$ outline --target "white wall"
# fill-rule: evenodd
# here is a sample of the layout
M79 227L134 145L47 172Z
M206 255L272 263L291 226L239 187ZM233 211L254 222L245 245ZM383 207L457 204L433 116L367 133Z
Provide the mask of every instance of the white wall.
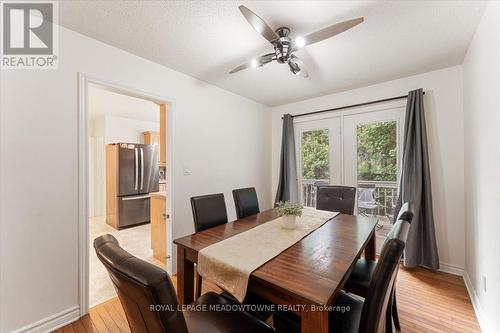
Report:
M499 135L500 114L499 105L500 77L500 2L490 2L478 27L463 64L464 80L465 147L465 198L466 228L466 279L479 316L480 323L484 332L498 332L500 321L498 314L500 306L500 260L498 260L498 248L500 240L500 212L498 208L500 200L500 187L499 168L500 164ZM486 277L486 291L483 289L482 276Z
M144 143L143 132L148 131L154 131L159 132L160 128L159 115L159 108L157 109L158 117L158 121L156 122L110 116L104 117L104 144L121 142L138 143Z
M464 266L464 211L463 207L464 193L463 166L464 162L463 149L462 73L461 67L457 66L423 74L378 84L362 88L315 98L272 108L273 129L272 140L273 172L272 195L274 195L277 187L281 138L281 115L286 113L295 114L326 109L407 94L412 89L423 88L426 93L424 98L428 136L436 234L438 249L442 268L460 273Z
M0 225L0 332L10 332L78 306L78 214L77 73L82 72L106 80L161 96L171 97L174 101L173 137L174 163L170 167L173 174L174 238L192 232L193 228L189 197L195 194L221 192L225 194L230 219L235 217L231 191L235 187L256 186L262 209L270 208L270 146L271 120L269 108L105 44L60 27L59 70L30 70L2 71L0 82L0 154L1 160ZM191 170L191 176L183 176L183 167Z

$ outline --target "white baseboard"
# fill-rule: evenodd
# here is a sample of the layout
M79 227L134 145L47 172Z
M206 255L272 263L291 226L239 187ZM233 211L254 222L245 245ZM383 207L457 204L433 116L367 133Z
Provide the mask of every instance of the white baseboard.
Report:
M462 267L457 266L441 262L440 263L440 267L439 271L444 272L455 275L462 276L463 276L464 272L464 268Z
M80 318L80 310L79 306L75 306L66 310L43 319L37 322L28 325L17 330L10 332L13 333L48 333L53 331L56 329L66 325Z
M491 333L494 331L489 329L486 319L484 315L475 289L466 270L465 272L464 270L463 279L470 298L477 318L482 332L487 333Z

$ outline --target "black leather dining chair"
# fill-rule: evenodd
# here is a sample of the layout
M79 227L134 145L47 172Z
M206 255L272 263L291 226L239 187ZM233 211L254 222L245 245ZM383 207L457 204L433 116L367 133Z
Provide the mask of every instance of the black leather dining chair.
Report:
M192 197L191 202L195 227L195 231L198 232L229 222L228 221L224 196L221 192L220 194L215 194ZM250 199L252 195L250 189L239 189L232 192L238 191L238 197L241 198L239 207L245 207L242 211L247 214L255 210L255 204L258 210L258 204L256 194L255 195L255 200ZM244 304L262 305L271 303L249 292L244 300ZM195 293L196 297L200 297L202 289L202 278L196 270L196 289ZM258 310L251 313L265 320L272 314L268 311L264 310ZM235 298L227 292L222 292L222 296L236 302Z
M227 214L224 196L221 192L217 194L213 194L191 197L191 203L194 221L195 231L198 232L223 224L228 222Z
M340 333L380 333L387 329L387 324L390 319L387 310L390 304L397 275L399 263L401 257L405 246L404 240L406 239L410 224L404 220L399 220L394 233L390 235L383 246L378 264L373 273L372 278L369 284L368 291L364 300L357 296L341 291L335 300L333 306L338 310L330 312L329 322L330 322L329 332ZM298 316L287 312L275 315L273 320L277 333L284 332L289 333L300 332L300 321ZM347 309L349 306L349 311L341 311L342 308Z
M260 212L259 206L258 199L255 188L251 187L247 188L236 189L232 191L235 204L236 212L238 220L239 219L252 215L256 214Z
M195 231L196 233L228 222L227 214L224 196L221 192L217 194L213 194L191 197L191 202ZM195 293L196 297L200 297L202 289L202 278L196 270L196 289Z
M322 185L317 187L316 208L322 210L337 212L345 214L353 215L356 196L356 187L330 185L326 186Z
M108 234L94 239L94 247L98 258L105 266L114 285L126 316L131 332L136 333L146 333L150 332L161 333L171 332L184 333L230 333L234 332L245 333L259 332L266 333L274 332L274 329L261 320L246 312L199 311L180 308L177 299L174 287L168 273L152 264L135 257L120 247L117 240L112 236ZM234 306L239 304L210 291L197 300L195 304L208 306L213 305Z
M356 263L353 270L350 275L349 278L344 286L344 290L358 295L365 298L369 291L370 282L372 279L378 263L377 261L367 260L361 257ZM395 236L401 234L401 229L403 221L409 223L410 225L413 218L413 214L409 203L402 204L402 206L398 214L397 220L387 237L385 241L386 242ZM396 292L394 288L392 300L390 307L390 313L396 329L400 331L400 325L396 299ZM407 234L403 237L400 238L406 245Z

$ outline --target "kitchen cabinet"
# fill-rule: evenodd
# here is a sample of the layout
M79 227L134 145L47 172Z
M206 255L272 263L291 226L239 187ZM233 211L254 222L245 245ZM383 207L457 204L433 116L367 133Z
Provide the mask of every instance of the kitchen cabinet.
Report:
M160 156L162 148L160 137L160 132L150 131L146 131L148 132L143 132L143 138L144 144L148 144L157 145L158 147L159 152L158 157L158 165L160 165Z
M154 144L159 146L159 160L158 162L160 167L166 167L167 145L166 136L166 132L167 128L166 123L167 119L166 106L165 104L159 104L160 118L160 132L156 132L152 131L143 132L144 142L146 144Z
M151 245L153 252L153 257L165 264L167 263L167 227L166 227L168 219L167 220L166 205L166 192L156 192L151 194Z
M147 132L143 132L144 142L144 144L147 144L160 145L160 132L148 131Z
M161 104L159 105L160 111L160 136L159 141L160 139L160 155L159 153L160 158L159 165L166 168L166 164L167 160L166 159L168 147L167 146L166 134L167 126L167 119L166 106L165 104Z

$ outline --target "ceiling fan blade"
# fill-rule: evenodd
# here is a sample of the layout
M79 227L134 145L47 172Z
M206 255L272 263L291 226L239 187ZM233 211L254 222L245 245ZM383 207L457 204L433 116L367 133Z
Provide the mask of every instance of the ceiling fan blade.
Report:
M320 30L311 33L303 37L304 41L304 46L310 45L317 42L330 38L347 30L363 22L364 18L362 16L358 18L338 23Z
M252 66L251 62L247 62L247 63L242 64L233 69L228 73L231 74L232 74L237 72L248 68Z
M309 77L309 76L308 72L304 63L301 59L296 56L292 54L290 58L291 58L288 64L293 74L298 75L299 75L305 78Z
M255 30L259 33L271 43L273 44L280 38L275 31L271 28L269 26L266 22L253 12L245 6L242 5L238 7L245 18Z
M274 60L275 54L273 53L269 53L257 58L255 58L245 63L240 65L229 72L229 74L232 74L245 69L252 67L261 67L266 64Z

